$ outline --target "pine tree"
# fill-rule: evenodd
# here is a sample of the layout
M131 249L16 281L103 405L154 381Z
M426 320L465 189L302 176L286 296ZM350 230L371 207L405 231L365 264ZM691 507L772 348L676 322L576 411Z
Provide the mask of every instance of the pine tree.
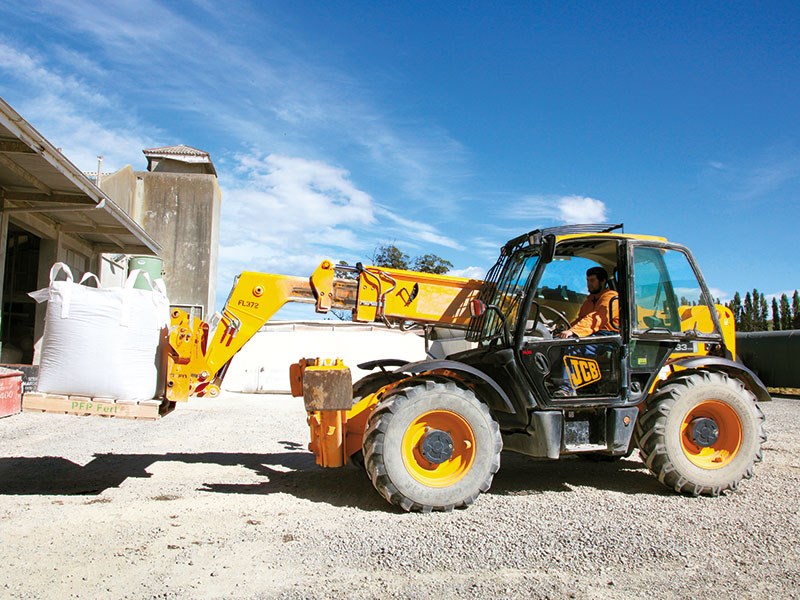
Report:
M777 331L781 330L781 323L779 310L777 300L773 295L771 308L772 314L772 327L773 331Z
M787 330L792 329L792 316L791 312L788 298L785 293L780 296L780 308L781 330Z
M759 329L760 298L760 293L755 287L752 291L752 296L751 298L752 304L750 321L751 323L751 327L750 331L758 331Z
M796 289L793 294L792 307L792 311L793 315L792 322L792 329L800 329L800 295Z
M740 331L747 332L752 331L752 325L753 304L751 298L750 292L747 292L745 296L741 315L740 324L741 324Z
M764 295L762 294L759 301L760 308L759 313L758 327L758 331L768 331L768 307L766 299Z
M742 303L740 295L738 291L734 295L733 300L729 302L727 306L733 314L734 322L738 330L741 324L742 310Z

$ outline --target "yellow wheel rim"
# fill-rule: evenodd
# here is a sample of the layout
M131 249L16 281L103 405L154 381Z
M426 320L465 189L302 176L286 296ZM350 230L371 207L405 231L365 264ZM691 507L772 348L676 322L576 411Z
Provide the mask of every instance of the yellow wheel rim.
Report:
M704 469L717 469L725 467L736 457L741 446L743 437L743 427L740 419L735 410L725 403L713 399L699 404L687 413L681 426L681 442L684 453L693 464ZM710 445L706 447L698 445L693 438L693 428L690 423L699 418L712 419L719 430L717 439Z
M456 413L445 410L433 410L418 416L407 428L402 441L402 454L405 467L414 479L428 487L446 487L454 484L466 476L474 462L476 454L475 434L467 421ZM421 450L423 441L428 432L437 430L447 433L452 440L453 450L450 458L438 464L434 464L426 459Z

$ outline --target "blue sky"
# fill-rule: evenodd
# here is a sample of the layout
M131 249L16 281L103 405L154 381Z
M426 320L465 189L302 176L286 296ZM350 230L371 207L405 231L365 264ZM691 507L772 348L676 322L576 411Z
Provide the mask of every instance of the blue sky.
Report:
M527 230L570 222L624 222L626 232L659 234L692 247L712 290L724 300L754 287L770 295L800 288L797 245L800 215L800 4L793 2L728 3L344 2L80 1L0 2L0 94L83 170L96 170L97 154L105 157L104 169L146 168L141 149L183 143L210 152L219 172L223 198L218 291L223 300L235 273L243 269L306 275L322 258L367 262L378 244L393 242L411 256L431 252L451 260L458 275L481 276L493 262L503 241Z

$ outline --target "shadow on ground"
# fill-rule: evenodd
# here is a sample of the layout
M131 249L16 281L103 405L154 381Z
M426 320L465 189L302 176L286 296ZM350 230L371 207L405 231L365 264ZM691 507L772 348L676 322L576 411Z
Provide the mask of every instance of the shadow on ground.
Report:
M505 495L527 495L548 492L571 492L577 487L586 487L623 493L636 494L667 495L671 492L654 478L636 455L612 461L594 461L576 456L567 456L558 460L534 459L512 453L504 453L502 457L502 466L495 476L490 493Z
M0 495L97 495L110 488L118 487L129 478L149 478L148 467L159 462L179 462L187 464L208 464L247 468L265 480L253 483L203 483L200 492L232 494L263 494L286 493L297 497L338 506L351 506L366 510L385 510L387 505L375 492L362 469L353 465L340 469L322 469L316 465L312 453L297 449L297 444L285 442L286 452L265 454L208 452L200 453L127 454L98 454L84 466L60 457L13 457L0 459ZM547 492L569 492L575 487L584 486L624 493L660 494L666 491L647 471L641 461L630 459L598 463L572 458L556 461L534 460L511 454L503 454L503 466L496 476L489 494L512 495L526 495Z

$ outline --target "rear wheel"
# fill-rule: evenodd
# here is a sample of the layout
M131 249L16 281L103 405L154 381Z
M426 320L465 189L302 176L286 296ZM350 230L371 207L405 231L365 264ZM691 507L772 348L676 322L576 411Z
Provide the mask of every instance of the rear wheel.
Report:
M497 422L492 417L487 407L478 400L472 392L458 387L452 383L437 383L427 381L391 394L384 398L370 417L363 444L367 472L375 487L386 500L408 511L450 510L470 505L480 493L488 490L499 466L502 443Z
M681 493L716 496L729 490L735 490L741 481L752 476L755 463L762 460L761 444L766 440L764 428L764 417L753 396L740 381L723 373L700 371L677 376L657 391L646 403L645 410L638 420L636 430L637 442L644 462L655 476L663 483Z

